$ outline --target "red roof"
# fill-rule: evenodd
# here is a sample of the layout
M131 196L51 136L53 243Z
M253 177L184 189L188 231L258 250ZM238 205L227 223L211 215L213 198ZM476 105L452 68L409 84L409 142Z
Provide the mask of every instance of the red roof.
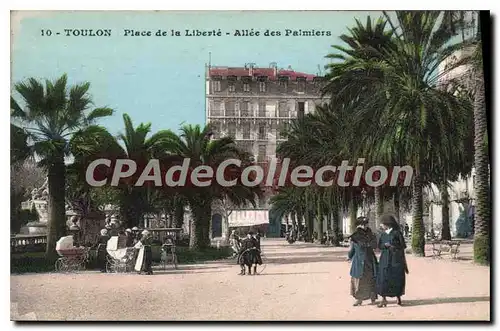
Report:
M277 75L275 75L275 68L259 68L247 69L243 67L212 67L209 71L209 76L220 76L224 77L231 76L235 76L239 77L244 76L250 76L250 70L252 70L252 76L256 77L259 76L267 76L269 80L276 80L280 76L287 76L291 80L295 80L299 77L305 77L308 81L313 79L316 75L299 72L289 69L281 69L277 70Z

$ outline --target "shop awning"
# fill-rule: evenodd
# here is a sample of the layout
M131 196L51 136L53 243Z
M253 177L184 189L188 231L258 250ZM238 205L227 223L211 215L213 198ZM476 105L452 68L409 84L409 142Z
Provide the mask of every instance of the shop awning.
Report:
M229 217L229 227L237 227L252 226L264 224L269 224L269 210L234 210Z

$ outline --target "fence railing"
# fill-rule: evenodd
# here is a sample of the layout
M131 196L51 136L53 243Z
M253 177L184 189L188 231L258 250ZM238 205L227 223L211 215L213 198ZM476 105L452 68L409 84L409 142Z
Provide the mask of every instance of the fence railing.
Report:
M11 252L25 252L44 251L47 243L47 239L46 235L15 235L17 236L12 236L10 241L11 245Z

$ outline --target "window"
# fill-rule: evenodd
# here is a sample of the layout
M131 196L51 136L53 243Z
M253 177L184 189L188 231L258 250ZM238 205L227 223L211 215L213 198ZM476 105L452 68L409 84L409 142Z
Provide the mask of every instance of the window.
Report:
M266 92L266 83L264 82L259 82L259 91L262 92Z
M287 103L283 101L281 102L279 102L279 117L288 117L288 114Z
M266 135L266 129L265 124L259 124L258 139L263 140L265 140L267 138Z
M235 83L237 79L237 77L235 76L229 76L227 77L228 85L228 91L231 92L235 92Z
M266 117L266 102L264 101L259 101L258 117Z
M297 92L305 92L306 82L307 81L303 78L297 78Z
M228 126L228 136L234 138L236 137L236 123L229 123Z
M222 105L220 101L213 101L212 106L210 110L210 115L213 116L222 116Z
M226 101L225 104L225 116L236 116L236 103L233 101Z
M298 102L298 105L297 118L303 118L305 114L305 102Z
M213 92L220 92L221 90L221 81L219 80L216 80L212 81L212 86Z
M250 84L246 82L243 84L243 91L246 92L250 92Z
M250 102L246 101L244 101L240 103L240 116L245 117L250 117L251 115L251 106Z
M242 127L243 139L250 139L251 126L250 122L246 122L244 123L243 123Z
M288 86L288 77L280 77L279 79L279 83L280 87L281 87L285 90L287 90Z

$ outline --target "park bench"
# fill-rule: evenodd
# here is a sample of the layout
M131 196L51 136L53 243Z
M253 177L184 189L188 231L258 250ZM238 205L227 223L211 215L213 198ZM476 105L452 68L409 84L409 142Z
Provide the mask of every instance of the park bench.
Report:
M433 258L439 258L443 257L441 256L443 252L449 252L452 259L457 259L459 251L460 243L460 241L452 240L443 240L439 241L433 241L432 244L432 248Z

